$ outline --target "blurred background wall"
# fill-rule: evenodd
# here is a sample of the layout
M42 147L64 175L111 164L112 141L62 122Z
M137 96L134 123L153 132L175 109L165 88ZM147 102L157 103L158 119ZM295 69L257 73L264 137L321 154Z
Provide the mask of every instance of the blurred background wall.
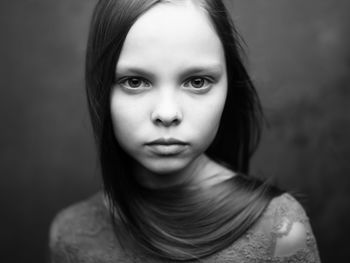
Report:
M16 1L5 0L0 2L0 201L1 208L0 225L0 262L45 262L47 255L48 230L50 222L59 210L72 203L87 197L99 189L101 185L85 98L83 77L84 55L89 22L95 0L38 0ZM319 0L301 1L274 0L264 1L227 0L235 22L246 42L247 63L262 100L268 125L265 130L262 142L253 160L252 172L263 177L272 177L281 186L303 194L303 202L311 221L318 243L323 262L343 262L349 256L350 212L350 144L350 105L350 2L346 0Z

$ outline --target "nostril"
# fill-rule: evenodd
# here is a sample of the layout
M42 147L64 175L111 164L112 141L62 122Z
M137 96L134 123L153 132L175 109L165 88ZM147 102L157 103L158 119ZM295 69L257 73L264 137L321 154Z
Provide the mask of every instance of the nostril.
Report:
M180 122L180 118L176 117L174 118L156 118L154 121L156 125L161 125L167 127L171 126L175 126L179 124Z
M152 111L150 116L153 123L158 126L162 126L166 127L179 125L182 121L183 115L181 111L178 107L172 107L175 105L171 103L164 103L164 102L159 106L154 108L154 110Z

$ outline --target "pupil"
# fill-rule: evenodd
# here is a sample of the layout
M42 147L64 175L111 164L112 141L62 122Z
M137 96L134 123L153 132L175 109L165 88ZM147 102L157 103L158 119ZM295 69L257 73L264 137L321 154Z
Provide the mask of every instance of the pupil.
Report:
M202 87L204 83L203 79L197 78L198 79L194 79L192 82L192 85L197 88L198 88Z
M140 80L136 78L131 79L129 81L129 85L132 87L139 87L140 85Z

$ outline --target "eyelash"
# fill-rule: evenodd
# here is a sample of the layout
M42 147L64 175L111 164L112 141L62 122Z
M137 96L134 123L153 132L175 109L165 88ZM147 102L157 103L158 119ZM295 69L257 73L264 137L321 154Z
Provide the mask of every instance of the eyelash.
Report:
M214 82L214 81L211 77L195 76L196 77L192 77L185 81L184 85L187 89L187 87L191 81L198 80L198 79L202 81L203 81L203 87L197 88L195 88L193 87L194 90L199 91L207 90Z
M202 92L208 90L214 82L215 81L212 77L206 76L194 76L189 78L185 81L184 82L183 86L187 89L193 90L197 92L202 91ZM150 81L142 77L135 76L131 76L129 77L125 77L120 79L116 81L117 84L128 90L135 91L149 88L151 85ZM190 83L195 80L199 80L203 81L203 86L198 88L193 87L189 87ZM129 80L130 81L133 79L140 81L142 85L138 87L132 87L131 88Z
M130 82L133 79L137 80L141 82L146 85L147 88L151 86L149 81L141 77L136 77L130 76L132 77L127 77L121 78L121 79L117 81L117 84L122 86L127 89L132 90L136 90L141 89L138 87L132 87L131 88L129 80ZM127 83L127 85L124 84Z

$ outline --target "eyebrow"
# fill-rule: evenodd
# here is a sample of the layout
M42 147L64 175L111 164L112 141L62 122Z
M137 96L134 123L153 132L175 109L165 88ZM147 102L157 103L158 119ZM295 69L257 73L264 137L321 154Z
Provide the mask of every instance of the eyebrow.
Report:
M145 75L154 78L155 76L156 75L146 69L142 68L143 67L131 66L121 66L119 70L119 66L116 71L116 75L133 74L145 76Z
M222 73L223 69L222 65L218 64L210 64L206 65L197 65L185 67L184 68L180 73L181 78L191 75L196 74L210 74L219 75ZM131 65L124 65L117 67L116 74L117 75L134 74L143 76L147 76L151 78L156 78L156 74L155 74L144 67L135 66Z
M218 74L222 73L223 69L223 67L219 64L216 65L200 66L189 67L184 70L182 75L202 74L205 73L214 74Z

